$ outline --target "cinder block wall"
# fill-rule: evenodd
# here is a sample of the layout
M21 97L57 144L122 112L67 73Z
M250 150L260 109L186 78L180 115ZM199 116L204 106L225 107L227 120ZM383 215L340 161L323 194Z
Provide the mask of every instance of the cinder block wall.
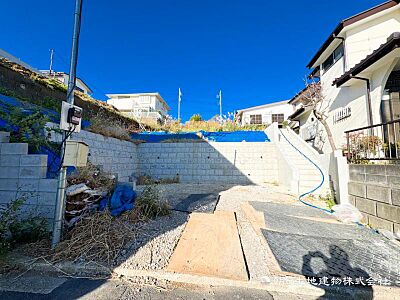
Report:
M394 232L400 232L400 166L392 165L349 165L350 178L349 187L350 202L354 205L363 213L366 220L372 227L379 229L385 229Z
M130 178L138 173L138 165L137 146L131 142L109 137L83 130L79 133L72 135L71 139L84 142L89 145L89 161L95 165L102 166L104 171L110 172L118 175L118 180L121 182L128 182Z
M17 199L22 199L25 201L22 207L22 213L36 215L47 218L50 226L54 217L55 207L55 203L57 188L57 181L54 179L46 179L47 163L47 155L28 155L28 144L24 143L9 143L9 133L0 132L0 205L3 206Z
M276 151L274 143L218 143L214 142L208 143L205 142L201 143L146 143L138 145L139 169L140 174L144 175L148 175L154 178L171 178L175 176L179 176L181 182L191 182L195 183L212 182L232 183L236 184L241 183L257 183L278 181L278 172Z

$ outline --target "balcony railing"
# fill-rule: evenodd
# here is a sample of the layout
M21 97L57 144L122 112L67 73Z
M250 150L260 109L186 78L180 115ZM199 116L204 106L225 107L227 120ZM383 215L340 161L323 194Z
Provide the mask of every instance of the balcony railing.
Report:
M347 147L347 157L349 162L354 163L361 163L369 161L385 161L400 162L400 119L384 123L346 131Z

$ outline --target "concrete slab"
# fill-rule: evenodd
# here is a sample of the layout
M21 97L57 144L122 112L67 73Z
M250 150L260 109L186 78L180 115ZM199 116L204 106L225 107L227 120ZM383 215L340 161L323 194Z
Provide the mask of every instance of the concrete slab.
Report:
M306 276L320 278L324 277L331 278L336 277L340 278L349 277L354 279L358 278L379 280L384 278L389 280L389 285L396 286L400 286L400 267L398 264L400 257L399 249L396 245L388 243L378 237L372 240L357 240L341 239L337 237L324 238L285 233L262 229L262 231L280 266L283 271L299 274Z
M180 211L187 212L194 212L213 213L218 200L218 195L214 193L207 193L205 194L192 194L185 198L174 206L173 205L173 209Z
M0 277L0 290L2 291L23 292L27 292L37 294L48 294L66 282L68 280L64 277L55 277L44 276L35 272L30 271L26 273L21 276L17 276L9 275Z
M246 281L248 280L248 275L246 269L245 262L239 237L234 213L229 212L218 211L214 214L192 213L188 223L172 256L169 264L167 270L173 272L200 275Z
M334 217L311 207L272 203L251 202L250 204L258 211L260 211L264 213L266 228L272 231L325 238L336 237L340 234L340 238L345 239L365 239L375 234L370 231L352 224L345 224L337 222Z

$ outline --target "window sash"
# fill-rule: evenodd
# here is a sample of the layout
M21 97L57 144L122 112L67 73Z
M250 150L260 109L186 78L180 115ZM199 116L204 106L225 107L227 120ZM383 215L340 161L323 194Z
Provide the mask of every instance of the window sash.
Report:
M260 114L256 115L250 115L250 124L262 124L262 115Z
M272 120L273 124L274 122L283 123L284 121L284 114L272 114Z

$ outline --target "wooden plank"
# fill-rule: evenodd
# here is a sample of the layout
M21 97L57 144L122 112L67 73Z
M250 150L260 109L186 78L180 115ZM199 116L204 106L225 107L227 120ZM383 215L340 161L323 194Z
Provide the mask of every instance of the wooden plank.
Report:
M174 272L225 278L230 279L247 281L248 277L236 223L234 212L223 212L219 211L214 214L192 213L179 242L172 256L169 264L167 270Z

